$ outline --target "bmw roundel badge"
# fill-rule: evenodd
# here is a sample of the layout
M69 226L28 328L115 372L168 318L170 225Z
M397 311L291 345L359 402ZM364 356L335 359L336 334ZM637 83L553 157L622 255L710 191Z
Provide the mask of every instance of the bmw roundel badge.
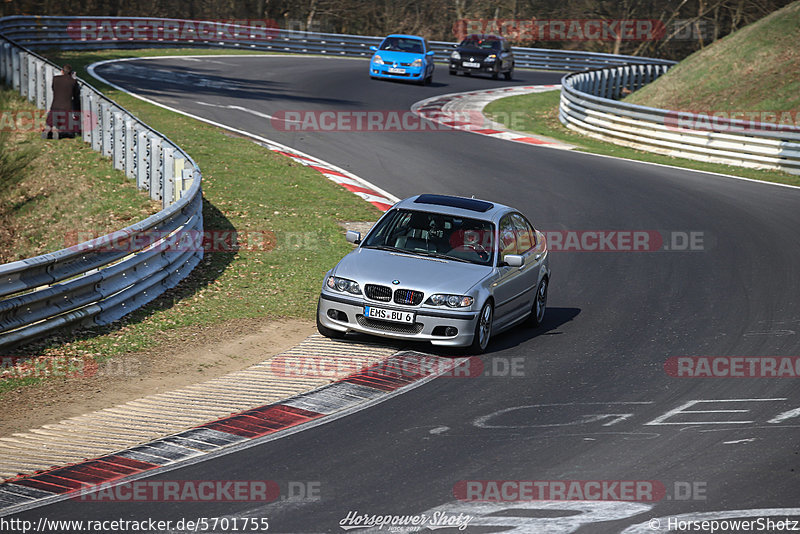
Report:
M392 281L392 284L397 285L401 282L400 281L396 279Z

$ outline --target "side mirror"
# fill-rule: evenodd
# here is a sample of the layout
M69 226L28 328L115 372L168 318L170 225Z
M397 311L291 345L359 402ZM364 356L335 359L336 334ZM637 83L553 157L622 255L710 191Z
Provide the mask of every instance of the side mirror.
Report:
M523 266L525 261L524 257L520 255L507 254L503 260L508 266L513 267L518 267L518 268Z
M356 244L356 245L361 243L361 236L360 232L349 230L346 233L346 240L351 243Z
M368 48L372 51L378 51L378 47L375 45L373 45Z
M435 51L431 50L426 53L427 56L433 56L435 55Z

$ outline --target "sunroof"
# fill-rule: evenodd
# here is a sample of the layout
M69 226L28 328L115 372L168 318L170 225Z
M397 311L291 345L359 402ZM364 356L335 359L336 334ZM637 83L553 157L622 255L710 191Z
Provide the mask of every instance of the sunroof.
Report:
M479 212L485 212L493 208L493 204L485 201L474 199L442 195L428 194L421 194L413 201L416 203L431 204L459 208Z

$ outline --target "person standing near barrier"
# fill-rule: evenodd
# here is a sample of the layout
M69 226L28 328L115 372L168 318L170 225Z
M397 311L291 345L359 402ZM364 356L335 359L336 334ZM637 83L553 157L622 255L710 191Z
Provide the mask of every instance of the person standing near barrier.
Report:
M46 127L42 134L43 138L75 137L73 136L80 131L80 92L78 84L71 66L67 64L62 67L60 75L54 76L52 82L53 98L50 109L46 118Z

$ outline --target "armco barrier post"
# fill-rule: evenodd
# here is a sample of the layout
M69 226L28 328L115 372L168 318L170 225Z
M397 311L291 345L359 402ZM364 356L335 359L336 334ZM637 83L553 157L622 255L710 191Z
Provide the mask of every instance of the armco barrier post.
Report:
M101 102L102 134L102 145L101 154L107 157L111 157L112 155L113 131L112 106L106 102Z
M21 79L20 75L21 63L21 56L20 52L17 48L13 47L11 52L12 56L12 88L17 91L21 90L20 89Z
M143 129L137 130L136 137L136 153L135 157L136 165L136 175L137 187L141 190L149 190L148 170L149 162L148 154L149 152L149 143L147 131Z
M149 142L149 188L150 198L157 201L162 201L162 165L163 163L161 153L161 140L153 136L148 136Z
M162 203L165 208L173 202L175 186L175 182L174 178L175 174L175 167L174 148L166 145L163 149L163 176L162 181L163 185L162 198Z
M113 111L113 122L112 135L113 139L112 144L112 158L114 170L124 170L124 158L125 142L126 140L124 136L125 132L123 114L121 111Z
M94 126L91 137L91 149L97 152L102 152L102 139L104 127L103 122L100 99L97 94L93 94L91 101L91 114L93 121L93 126Z
M85 85L81 84L80 89L80 93L82 116L82 135L83 141L91 145L93 144L92 138L96 127L96 117L93 113L93 97L92 93Z
M134 125L134 121L127 117L124 122L124 148L123 161L124 171L127 177L131 179L135 179L135 147L136 139Z

